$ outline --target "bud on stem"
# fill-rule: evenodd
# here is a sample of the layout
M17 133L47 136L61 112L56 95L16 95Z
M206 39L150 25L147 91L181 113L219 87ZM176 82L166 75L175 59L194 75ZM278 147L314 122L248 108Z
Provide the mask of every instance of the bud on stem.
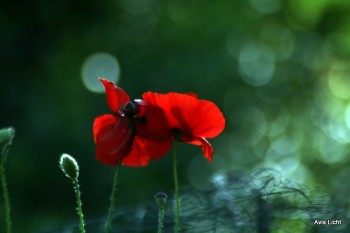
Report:
M77 179L79 174L79 168L78 164L75 159L71 156L67 154L62 154L59 161L59 165L64 174L69 178L73 180Z
M166 202L167 197L166 193L162 192L159 192L155 194L154 197L159 207L164 207L164 206Z
M0 147L7 145L11 145L12 143L12 141L15 135L15 129L11 127L3 129L0 130Z
M162 233L163 224L164 218L164 208L166 201L167 197L166 193L162 192L159 192L155 194L154 197L159 207L158 220L158 228L157 233Z
M78 180L79 172L79 168L78 164L75 159L71 156L67 154L62 154L59 160L59 166L60 168L66 176L72 180L74 190L76 195L77 209L77 213L79 217L80 223L80 233L85 233L85 228L84 217L82 209L81 193L80 192Z

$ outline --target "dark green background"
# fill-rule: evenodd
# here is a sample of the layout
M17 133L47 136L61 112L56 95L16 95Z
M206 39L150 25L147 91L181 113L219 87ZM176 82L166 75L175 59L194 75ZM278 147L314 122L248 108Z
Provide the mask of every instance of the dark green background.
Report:
M223 111L227 121L224 133L211 141L215 149L214 162L208 163L201 155L200 149L189 145L179 146L179 177L182 185L190 185L200 189L210 182L212 174L234 170L248 171L264 167L272 167L281 171L282 176L308 187L318 186L340 203L348 203L349 184L350 102L350 5L345 1L324 0L320 1L309 0L191 1L124 0L120 1L52 1L34 0L29 2L9 1L0 4L0 54L1 62L0 77L0 127L16 127L16 136L8 158L7 171L12 210L14 232L42 232L58 228L76 220L74 195L69 181L58 168L58 158L63 153L69 153L79 161L83 208L88 219L99 217L106 213L114 171L114 167L108 167L95 160L92 127L94 118L109 111L103 94L92 93L84 87L81 77L82 65L87 57L98 52L106 52L118 58L121 71L119 85L133 98L139 98L145 91L170 92L195 92L202 98L214 101ZM152 201L154 193L161 190L171 195L173 190L170 152L165 157L142 168L122 167L120 177L117 207L134 206Z

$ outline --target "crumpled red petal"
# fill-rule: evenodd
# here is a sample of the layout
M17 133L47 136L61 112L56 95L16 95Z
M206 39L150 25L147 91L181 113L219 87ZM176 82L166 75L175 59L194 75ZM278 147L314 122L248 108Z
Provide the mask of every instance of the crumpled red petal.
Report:
M130 98L126 92L122 89L114 84L114 83L102 78L99 78L99 79L103 84L105 88L106 92L106 96L109 107L113 113L118 113L119 108L120 106L125 104L130 101Z
M189 138L191 139L183 138L182 136L181 141L191 144L199 146L201 146L202 154L203 152L204 157L208 159L208 160L210 163L213 159L214 150L212 146L205 138L201 137Z
M140 117L135 119L134 124L135 122L135 130L138 135L144 138L155 141L171 141L171 131L168 122L167 118L164 112L160 107L152 105L144 101L139 101L138 104L141 112L144 117Z
M147 102L161 107L167 116L170 127L180 129L184 135L189 136L208 138L213 138L220 134L223 130L225 126L225 118L220 110L213 102L205 100L199 100L195 95L191 94L170 93L166 94L161 94L149 92L143 93L143 99Z
M155 160L159 159L167 153L170 149L172 145L171 132L168 124L167 119L163 111L159 107L151 105L143 101L137 101L139 105L141 114L144 115L134 119L134 125L136 136L135 136L131 151L128 155L123 161L123 165L132 166L143 166L148 165L150 159Z
M97 146L96 152L96 156L98 160L107 165L113 166L117 164L125 158L131 150L131 148L134 136L134 132L132 128L130 128L130 123L129 119L117 116L106 114L96 118L93 125L93 130L94 140Z
M199 100L196 94L190 93L185 94L175 93L161 94L149 92L143 93L143 99L150 104L156 105L162 108L168 120L169 126L172 129L178 129L180 134L174 136L179 136L181 141L191 144L201 146L203 154L209 161L212 161L214 150L210 143L205 139L215 137L221 133L225 126L225 119L221 111L213 102L205 100Z
M166 154L170 149L172 145L172 141L168 140L167 140L160 142L150 140L139 136L135 136L134 141L131 152L129 153L127 157L125 157L123 161L123 165L134 167L141 166L145 166L149 164L149 160L152 159L152 160L156 160L160 158Z

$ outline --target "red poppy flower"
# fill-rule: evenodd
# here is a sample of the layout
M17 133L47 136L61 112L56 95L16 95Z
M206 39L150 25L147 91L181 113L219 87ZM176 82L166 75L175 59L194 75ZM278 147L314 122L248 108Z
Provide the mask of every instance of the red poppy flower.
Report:
M128 166L144 166L148 164L150 159L156 160L165 154L170 148L172 144L171 137L169 134L169 126L165 115L161 108L149 104L142 100L138 100L130 101L130 98L125 91L111 82L101 78L100 80L104 85L106 92L107 100L109 107L114 114L106 114L96 118L93 125L93 130L94 140L97 147L96 152L96 156L99 161L107 165L116 165L120 162Z
M196 95L191 93L187 94L174 93L162 94L148 92L143 94L143 99L150 104L158 106L162 108L166 116L174 138L178 139L183 142L200 146L205 157L210 161L212 161L212 157L214 150L210 143L207 140L207 138L213 138L219 135L223 130L225 126L225 119L222 113L219 109L213 102L206 100L200 100Z

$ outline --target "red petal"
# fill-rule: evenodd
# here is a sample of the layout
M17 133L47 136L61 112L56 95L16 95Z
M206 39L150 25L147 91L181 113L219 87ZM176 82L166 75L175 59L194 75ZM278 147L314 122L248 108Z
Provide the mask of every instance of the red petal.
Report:
M135 136L133 146L132 144L132 149L128 156L124 158L123 163L123 165L135 167L140 166L144 166L148 165L150 159L154 160L158 159L167 153L170 149L172 145L172 141L168 140L161 142L156 142L139 136Z
M114 83L102 78L99 78L99 80L103 83L104 87L105 87L107 100L109 107L113 113L118 113L119 107L130 101L130 98L126 92L122 89L114 84Z
M204 138L193 138L191 139L181 138L181 141L191 144L201 146L202 151L205 158L207 158L210 163L213 159L214 150L210 143Z
M110 165L115 165L125 157L130 152L134 134L133 128L130 128L128 119L117 116L107 114L96 118L94 122L93 127L94 140L97 146L97 150L96 155L98 160L105 164Z
M172 145L172 141L170 129L168 124L167 119L163 111L159 107L151 105L143 101L138 101L140 109L141 116L136 118L134 121L135 131L136 135L132 146L132 150L127 157L123 160L123 164L129 166L143 166L148 165L150 159L154 160L158 159L167 153L170 149Z
M135 124L135 130L137 135L144 138L155 141L171 141L171 130L168 123L167 118L164 112L161 108L157 106L151 105L144 101L138 102L140 109L141 114L142 112L142 117L136 118L134 122Z
M160 106L167 116L170 127L180 129L183 135L189 137L212 138L220 134L223 130L225 126L225 120L222 113L219 109L213 102L205 100L199 100L194 94L182 94L176 93L160 94L149 92L143 94L143 99L148 103Z

